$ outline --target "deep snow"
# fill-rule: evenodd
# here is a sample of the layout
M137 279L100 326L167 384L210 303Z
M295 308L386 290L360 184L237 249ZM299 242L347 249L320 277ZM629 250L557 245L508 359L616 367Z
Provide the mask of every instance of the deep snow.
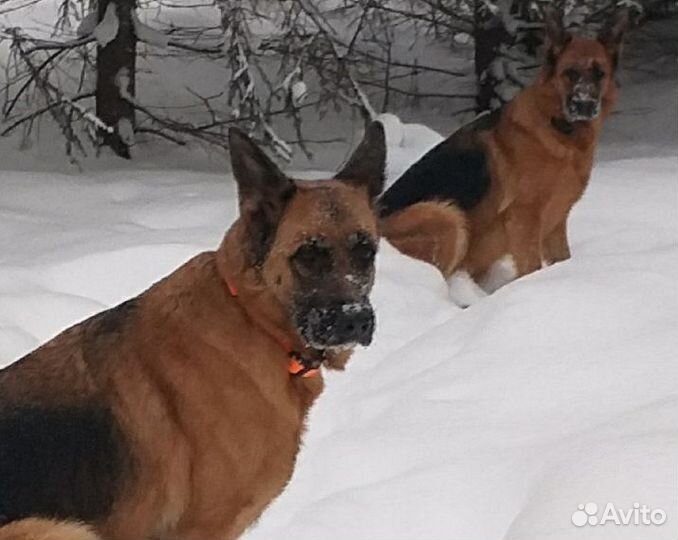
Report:
M572 259L512 283L465 311L449 302L444 281L431 267L403 256L382 241L374 299L378 315L378 330L373 347L357 352L345 373L327 374L327 389L312 412L304 446L291 485L247 535L248 540L283 538L338 540L559 540L592 539L675 540L678 536L678 337L678 271L677 157L604 161L596 166L591 186L571 218ZM0 365L7 364L72 323L134 295L196 253L216 246L235 213L234 184L224 175L158 170L110 172L76 176L0 171ZM578 504L612 502L625 512L636 503L667 512L664 525L574 527L570 519ZM423 126L406 126L390 150L389 175L393 177L440 137Z
M345 373L327 375L327 389L313 411L297 470L288 489L247 535L247 540L587 540L678 540L678 276L678 124L674 21L665 21L667 40L661 44L642 36L656 28L634 31L624 53L621 100L608 123L591 186L571 218L573 259L519 280L463 312L449 302L444 282L432 268L403 256L383 242L374 297L378 312L378 332L372 348L358 352ZM5 365L73 323L136 294L199 251L214 248L235 214L234 185L225 175L179 171L177 167L214 170L223 168L224 156L158 144L141 146L130 164L107 158L85 160L84 175L55 174L53 170L70 170L58 132L42 124L42 138L27 152L16 152L18 139L0 141L1 168L43 172L0 172L0 366ZM139 85L142 99L177 101L178 89L194 83L207 94L223 86L223 73L196 63L173 64L157 78ZM578 505L586 503L613 503L626 512L636 502L668 513L663 526L574 526L570 520ZM393 178L439 139L438 134L419 124L401 128L390 124L389 177ZM309 135L324 134L329 124L347 143L316 147L316 164L335 164L357 141L356 128L362 120L343 114L310 126ZM398 111L401 116L428 124L447 135L464 119L446 105L427 101L420 108ZM451 59L449 47L426 48L425 60L434 64L466 61L471 49ZM31 22L54 20L43 5L27 10ZM294 165L309 167L303 158ZM6 51L0 44L0 64Z

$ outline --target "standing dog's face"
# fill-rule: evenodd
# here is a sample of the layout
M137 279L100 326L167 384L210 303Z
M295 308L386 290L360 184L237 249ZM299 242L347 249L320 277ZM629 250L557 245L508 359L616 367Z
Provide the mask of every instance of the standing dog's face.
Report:
M561 99L562 115L567 122L591 121L601 113L607 95L615 89L614 78L623 37L628 24L628 12L620 11L595 39L573 37L563 26L562 17L556 14L552 9L546 13L545 25L548 50L547 55L547 69Z
M246 264L255 271L261 286L272 292L281 305L286 307L290 322L306 345L320 350L347 348L358 344L367 345L371 342L375 324L374 313L368 297L374 281L374 264L378 243L377 220L374 204L383 187L386 153L383 126L375 122L368 129L363 140L341 171L329 180L297 181L289 178L242 132L233 129L230 134L230 148L235 178L239 186L240 218L243 227L244 243L241 247L246 258Z

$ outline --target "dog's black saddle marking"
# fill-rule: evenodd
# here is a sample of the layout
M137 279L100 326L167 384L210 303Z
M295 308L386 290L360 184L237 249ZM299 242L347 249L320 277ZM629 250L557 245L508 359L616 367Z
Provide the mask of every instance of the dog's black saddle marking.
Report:
M498 122L502 111L498 110L478 117L432 149L406 171L383 195L379 201L381 217L385 217L416 203L428 201L440 201L453 202L463 209L468 210L477 205L489 190L491 180L485 151L477 138L478 133L493 128Z
M3 406L0 410L0 515L6 521L14 521L29 516L47 517L95 522L109 514L129 468L130 462L125 444L111 412L98 406L86 407L45 408L22 406L10 408Z

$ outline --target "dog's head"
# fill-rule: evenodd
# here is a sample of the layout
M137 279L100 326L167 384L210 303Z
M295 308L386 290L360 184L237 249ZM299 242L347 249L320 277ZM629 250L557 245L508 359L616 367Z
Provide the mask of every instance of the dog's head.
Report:
M596 119L616 96L615 73L621 48L623 36L628 26L629 20L628 10L620 10L598 35L595 39L572 36L564 27L561 14L554 9L546 11L545 22L547 53L544 73L546 80L554 86L559 97L562 117L568 122L587 122Z
M227 237L228 251L241 250L239 261L242 267L238 279L246 282L239 285L265 293L277 307L284 325L295 330L304 346L319 350L337 350L371 343L375 322L374 312L368 297L373 285L378 236L375 202L383 187L386 153L383 126L375 121L367 130L363 140L343 168L332 179L314 180L294 180L285 175L245 134L234 128L230 133L230 150L234 175L238 185L240 217Z

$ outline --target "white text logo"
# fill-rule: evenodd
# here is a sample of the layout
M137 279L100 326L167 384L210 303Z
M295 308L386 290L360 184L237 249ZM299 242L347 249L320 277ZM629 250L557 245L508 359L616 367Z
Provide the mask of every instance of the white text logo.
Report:
M613 503L608 503L601 509L598 504L590 502L585 504L580 504L577 509L572 515L572 522L576 527L613 525L618 526L659 526L664 524L667 519L667 515L665 511L661 509L653 509L645 505L634 503L632 508L625 509L617 508Z

